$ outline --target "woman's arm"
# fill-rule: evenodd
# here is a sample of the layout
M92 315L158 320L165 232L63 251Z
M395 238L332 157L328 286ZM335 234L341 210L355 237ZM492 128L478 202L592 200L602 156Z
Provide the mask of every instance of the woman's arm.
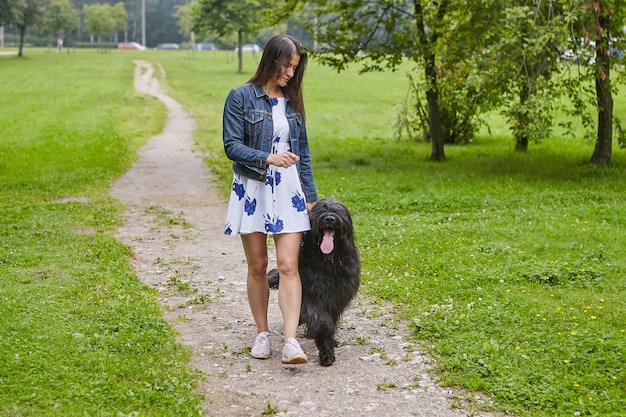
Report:
M308 138L305 125L303 125L300 131L299 143L300 151L300 177L305 195L307 203L312 203L317 201L318 199L317 193L313 177L312 166L308 142Z
M244 100L239 87L231 90L225 102L223 117L223 137L224 149L227 156L231 160L262 169L267 169L267 158L269 153L251 147L245 144Z

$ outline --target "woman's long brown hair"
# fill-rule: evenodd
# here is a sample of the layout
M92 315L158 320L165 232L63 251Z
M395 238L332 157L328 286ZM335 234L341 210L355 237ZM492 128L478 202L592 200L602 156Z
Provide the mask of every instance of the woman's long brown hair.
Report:
M249 81L250 83L261 86L265 85L269 80L281 72L283 65L288 66L293 55L300 55L300 61L294 72L294 75L283 90L289 99L291 104L295 111L301 114L304 119L305 113L302 90L302 82L308 59L308 55L300 42L291 36L287 35L276 35L270 39L265 47L255 75Z

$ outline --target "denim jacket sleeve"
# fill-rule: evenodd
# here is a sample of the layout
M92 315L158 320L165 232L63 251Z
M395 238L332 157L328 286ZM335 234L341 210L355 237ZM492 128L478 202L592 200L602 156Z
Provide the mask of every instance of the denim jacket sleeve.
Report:
M224 149L228 158L236 163L241 163L251 168L260 173L264 172L267 168L266 162L269 152L254 148L252 143L246 143L245 139L244 98L241 88L237 88L230 91L225 103L223 118L223 135Z
M304 124L300 131L299 142L300 153L299 170L300 178L306 199L308 203L316 202L318 199L317 193L313 177L311 160L307 133Z

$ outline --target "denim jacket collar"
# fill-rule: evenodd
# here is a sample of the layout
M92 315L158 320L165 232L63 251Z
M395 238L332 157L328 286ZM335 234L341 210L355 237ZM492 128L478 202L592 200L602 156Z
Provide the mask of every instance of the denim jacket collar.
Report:
M257 84L252 84L257 98L268 97L269 99L269 96L265 91L262 86L256 85ZM289 100L288 96L285 93L285 101L288 102Z

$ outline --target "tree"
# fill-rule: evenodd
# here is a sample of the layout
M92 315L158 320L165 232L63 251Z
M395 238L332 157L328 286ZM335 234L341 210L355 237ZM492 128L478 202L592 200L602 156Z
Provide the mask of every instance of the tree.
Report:
M617 90L617 81L611 77L612 71L622 76L626 75L624 71L624 57L612 52L623 51L626 46L626 34L623 29L626 18L626 0L592 0L576 1L568 0L567 18L569 34L567 49L575 66L570 67L576 71L565 80L570 100L572 104L567 110L569 114L579 117L585 130L585 137L595 141L594 150L589 163L601 165L610 165L612 156L613 126L615 126L620 144L625 147L626 140L620 121L613 113L613 95ZM598 115L595 124L592 116L594 112ZM570 127L572 123L567 123L565 127Z
M192 49L194 46L194 37L192 15L192 10L194 3L188 3L184 5L180 5L176 6L176 11L173 16L178 19L177 24L179 28L181 33L186 37L190 37L192 42Z
M124 30L123 39L124 41L133 40L138 40L141 27L141 0L124 0L123 5L124 5L124 9L127 14L126 22L120 30ZM84 10L84 6L98 5L105 2L110 4L114 4L108 0L70 0L71 2L77 10ZM145 0L151 7L155 7L159 0Z
M112 6L110 11L114 25L113 30L115 33L116 42L117 40L117 32L126 30L126 22L128 18L128 15L125 9L124 3L119 2Z
M613 115L613 92L615 86L610 77L612 67L616 66L619 57L611 53L613 47L624 47L624 25L626 21L626 1L620 0L594 0L585 2L583 6L582 32L584 43L594 45L595 58L593 68L597 106L597 131L594 150L590 162L599 165L610 165L612 156L613 125L614 121L621 135L620 140L624 144L624 137L619 120Z
M295 9L311 13L311 18L304 24L315 35L315 42L320 48L317 55L322 62L341 71L350 63L361 63L361 72L397 69L408 60L416 63L423 71L421 77L412 77L418 88L414 91L419 95L425 92L422 106L422 98L418 97L416 111L418 123L424 123L427 136L431 143L431 161L445 161L444 143L464 141L473 134L476 127L475 120L481 107L493 101L467 79L472 74L471 59L483 46L489 32L480 30L498 9L498 2L474 0L443 0L436 2L420 0L363 0L359 1L335 0L320 0L307 5L301 0L287 0L279 16L285 20Z
M68 0L51 0L42 19L38 25L39 30L45 35L57 35L62 38L64 33L69 33L77 31L80 23L79 16L79 12L70 4Z
M0 0L0 27L4 26L7 24L16 22L21 16L21 12L26 6L25 0Z
M263 26L264 11L267 10L275 3L270 0L198 0L192 7L192 25L191 30L197 33L212 33L221 38L235 33L237 34L238 56L238 71L240 74L243 70L243 59L242 48L244 37L257 30Z
M14 15L13 23L15 23L20 33L20 43L18 56L23 56L24 40L26 29L35 25L41 19L45 5L45 0L25 0L19 5L21 6L18 11Z
M498 90L501 94L503 108L502 113L506 118L515 140L515 150L519 152L527 151L529 142L536 142L549 136L554 122L553 108L561 95L559 80L560 68L559 57L560 53L559 48L566 38L566 27L563 22L563 13L556 2L540 2L529 0L513 0L506 3L495 25L488 29L492 34L492 40L482 57L477 76L481 78L487 88Z
M114 6L107 4L83 5L83 11L85 18L84 24L86 29L91 35L100 37L103 36L111 36L116 31L122 30L125 28L125 24L127 17L123 3L118 3Z

